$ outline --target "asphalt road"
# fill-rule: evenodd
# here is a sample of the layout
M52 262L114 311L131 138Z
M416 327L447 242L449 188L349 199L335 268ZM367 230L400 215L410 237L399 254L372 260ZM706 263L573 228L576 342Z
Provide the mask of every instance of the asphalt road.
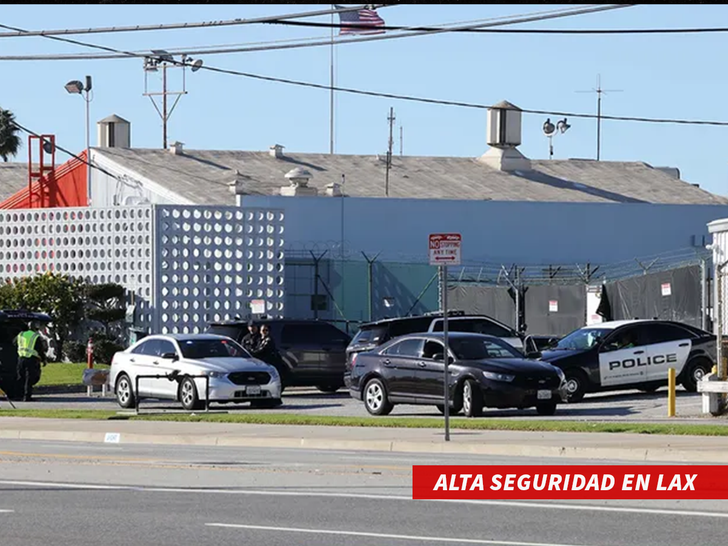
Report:
M728 506L717 502L618 501L600 502L444 502L411 500L411 464L558 464L564 461L492 457L486 461L467 455L421 456L400 454L227 448L212 448L4 441L0 449L0 539L2 546L92 546L165 545L193 544L206 545L233 544L367 546L418 544L484 544L508 546L672 546L724 544L722 532L728 520ZM589 464L585 461L568 461L572 464Z
M588 395L581 403L560 405L556 417L539 417L534 409L520 410L502 410L486 409L485 416L515 418L620 421L667 421L667 389L661 389L655 393L650 394L634 391ZM344 389L334 394L325 394L313 389L299 388L285 391L283 398L284 405L273 411L292 412L314 415L351 416L368 416L362 402L352 399ZM112 394L101 399L98 387L94 398L89 398L84 394L38 395L33 402L15 402L17 408L97 409L120 410ZM681 420L694 420L728 424L728 419L718 419L701 413L702 399L700 394L678 390L676 405L677 416ZM392 416L412 417L441 416L434 406L409 406L401 405L394 408ZM179 404L162 401L142 400L141 411L181 411ZM252 410L246 405L213 405L213 409L236 412L260 411L267 412L272 410ZM0 410L7 404L4 400L0 400Z

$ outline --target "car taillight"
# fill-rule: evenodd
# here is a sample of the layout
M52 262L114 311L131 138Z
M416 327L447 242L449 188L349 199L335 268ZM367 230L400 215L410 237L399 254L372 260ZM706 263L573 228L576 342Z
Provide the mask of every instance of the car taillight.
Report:
M355 362L357 358L358 354L359 353L354 353L351 358L350 367L353 370L355 366Z

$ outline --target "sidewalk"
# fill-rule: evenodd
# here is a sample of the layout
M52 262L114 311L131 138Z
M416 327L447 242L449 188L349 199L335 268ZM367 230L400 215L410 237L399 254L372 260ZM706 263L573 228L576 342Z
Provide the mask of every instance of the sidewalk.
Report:
M451 430L451 442L445 442L443 430L421 429L269 425L136 421L98 421L1 417L0 422L0 439L10 439L87 442L101 443L108 441L124 444L146 444L236 446L423 453L451 453L484 455L568 458L657 462L728 463L728 437L704 437L599 433L560 433Z

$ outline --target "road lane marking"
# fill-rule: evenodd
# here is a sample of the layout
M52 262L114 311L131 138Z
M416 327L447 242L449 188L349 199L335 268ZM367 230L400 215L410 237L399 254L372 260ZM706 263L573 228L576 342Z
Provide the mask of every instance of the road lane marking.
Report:
M14 457L19 459L28 458L41 458L74 461L90 464L95 464L99 461L111 463L115 465L134 464L174 468L183 468L192 467L196 469L203 467L212 470L222 470L227 469L232 465L215 461L203 462L169 459L119 456L113 455L87 455L40 453L26 453L17 451L0 451L0 456ZM366 469L400 471L406 471L411 473L412 465L351 464L325 463L284 463L251 461L250 465L260 465L256 468L267 469L289 467L305 468L310 467L323 468ZM243 468L235 466L234 470L243 470ZM232 464L238 464L234 460ZM252 470L252 466L247 468ZM9 461L0 461L0 463Z
M61 489L92 489L136 492L221 494L230 495L338 498L372 500L467 504L486 506L585 511L624 513L643 515L661 515L728 519L728 512L711 512L684 510L639 508L614 506L601 506L574 504L541 503L521 501L473 500L440 499L414 500L409 496L374 494L339 493L296 491L236 490L222 489L155 487L147 486L118 486L112 485L78 484L55 482L14 481L0 480L0 485L14 485L32 487L55 487ZM388 487L394 489L402 486L393 485ZM304 485L298 489L305 489Z
M0 513L14 513L14 510L6 509L0 509Z
M491 545L502 546L577 546L572 544L568 545L557 543L541 543L514 541L460 538L404 535L366 532L344 531L320 529L311 529L280 527L234 524L212 523L207 523L206 526L213 527L270 531L305 534L351 536L372 538L426 542Z

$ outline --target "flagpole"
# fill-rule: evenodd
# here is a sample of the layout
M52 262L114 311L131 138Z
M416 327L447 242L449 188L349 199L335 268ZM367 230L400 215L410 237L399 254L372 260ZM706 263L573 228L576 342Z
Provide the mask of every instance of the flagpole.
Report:
M333 155L334 153L334 13L332 10L331 17L331 35L330 58L330 149L329 153ZM331 9L335 10L335 5L331 4Z

